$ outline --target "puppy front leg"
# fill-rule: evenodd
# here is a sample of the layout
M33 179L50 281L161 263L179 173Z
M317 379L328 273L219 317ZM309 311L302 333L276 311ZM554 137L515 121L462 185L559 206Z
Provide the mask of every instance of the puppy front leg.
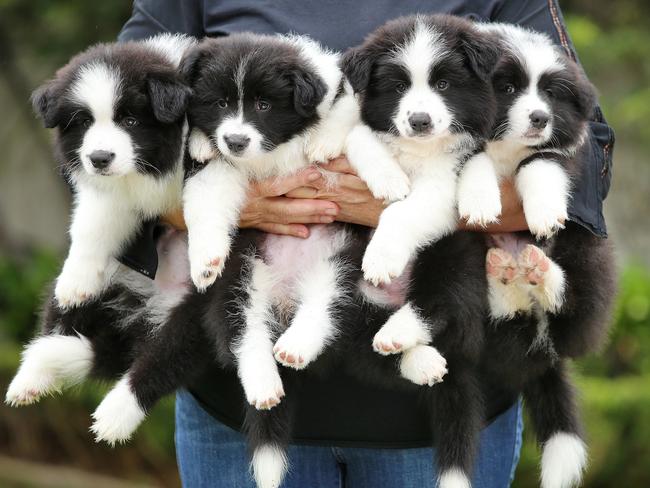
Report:
M453 231L457 223L456 196L456 179L455 170L451 167L428 175L422 175L414 182L411 193L403 200L392 204L382 212L378 226L366 250L362 265L365 279L375 284L388 283L402 274L409 260L414 256L418 249Z
M244 174L225 161L216 159L186 181L183 193L184 216L188 230L188 246L191 276L196 288L203 293L221 274L230 251L232 233L236 231L241 208L246 199L247 180Z
M71 242L69 253L55 286L55 298L62 308L74 307L98 295L107 285L110 277L105 275L111 259L118 256L127 242L136 233L138 222L137 212L120 205L112 195L108 195L80 187L76 202L70 230Z
M316 162L325 163L329 160L339 156L345 152L346 140L352 128L358 123L359 115L359 111L357 102L352 94L346 94L336 101L324 120L318 126L317 130L309 140L306 152L307 157L310 162Z
M543 159L537 159L519 169L515 179L516 188L522 200L526 220L531 233L538 238L550 237L564 227L564 223L568 217L567 212L570 182L565 170L556 162Z
M391 202L404 199L410 192L410 182L408 176L401 168L384 143L379 140L369 127L359 124L352 129L347 139L347 156L352 166L357 172L360 178L365 182L375 198Z
M484 226L493 222L497 222L502 210L501 205L499 183L492 161L486 153L482 152L475 155L466 162L460 174L458 184L458 206L460 217L466 219L468 224Z

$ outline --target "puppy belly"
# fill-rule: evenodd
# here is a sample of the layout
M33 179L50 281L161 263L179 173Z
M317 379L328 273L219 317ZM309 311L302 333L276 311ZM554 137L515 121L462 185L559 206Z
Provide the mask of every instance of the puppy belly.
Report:
M183 292L189 290L190 274L187 241L187 233L171 228L167 228L159 239L157 244L158 260L158 268L154 282L158 290L162 292Z
M532 236L528 234L506 233L497 233L493 234L488 234L487 241L489 247L496 247L508 252L516 259L528 244L534 244L535 242Z
M296 288L301 279L309 279L309 271L314 268L314 264L329 259L342 250L346 243L347 233L340 225L315 225L310 227L310 235L306 239L288 236L269 234L265 237L262 247L264 261L268 264L273 275L277 281L273 295L276 302L281 305L293 302L296 298Z

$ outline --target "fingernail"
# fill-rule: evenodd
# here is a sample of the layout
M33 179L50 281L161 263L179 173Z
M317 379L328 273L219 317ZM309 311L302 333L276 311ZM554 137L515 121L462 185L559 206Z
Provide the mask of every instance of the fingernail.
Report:
M335 220L331 217L320 217L320 219L319 219L321 223L331 223Z
M331 215L334 216L338 214L338 209L334 208L328 208L325 210L325 214L327 215Z

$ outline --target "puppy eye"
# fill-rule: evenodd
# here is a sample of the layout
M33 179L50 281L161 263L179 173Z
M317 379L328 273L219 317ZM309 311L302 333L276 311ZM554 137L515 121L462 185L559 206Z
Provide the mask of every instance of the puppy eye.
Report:
M442 91L446 90L449 86L449 82L446 80L445 79L441 79L436 82L436 88L441 91Z
M122 124L126 127L133 127L137 125L138 125L138 121L135 117L131 116L127 116L122 119Z
M503 90L506 94L511 94L515 93L516 89L516 88L513 83L508 83L504 85Z
M263 100L256 100L255 105L256 110L261 111L266 111L270 109L272 105L268 102Z
M92 119L88 118L85 118L81 120L81 125L85 128L89 128L92 124L93 123Z
M553 96L554 98L554 92L550 89L546 89L544 90L547 95L552 98Z
M395 88L398 93L403 93L405 92L407 88L407 84L403 82L400 82L396 84Z
M223 99L219 99L217 102L218 107L222 108L226 108L228 105L228 104L227 100Z

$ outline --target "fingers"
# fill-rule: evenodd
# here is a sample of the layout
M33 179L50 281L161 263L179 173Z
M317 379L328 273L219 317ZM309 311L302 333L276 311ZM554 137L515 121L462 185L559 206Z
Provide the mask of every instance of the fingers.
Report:
M286 197L292 198L307 199L313 199L319 197L319 191L317 188L307 187L300 187L286 193Z
M307 238L309 235L309 230L307 226L299 224L290 224L268 223L260 223L254 227L258 229L269 233L282 235L286 235L303 238Z
M315 182L322 178L320 171L314 165L287 177L277 178L269 178L252 184L252 191L259 196L264 197L271 197L284 195L292 190L301 187L313 186Z
M263 202L264 208L261 213L263 221L274 222L283 224L302 223L332 223L338 213L338 206L334 203L326 200L298 199L282 197L267 198Z
M356 171L354 170L345 156L340 156L331 160L326 164L322 165L322 168L326 170L340 173L351 174L356 175Z

